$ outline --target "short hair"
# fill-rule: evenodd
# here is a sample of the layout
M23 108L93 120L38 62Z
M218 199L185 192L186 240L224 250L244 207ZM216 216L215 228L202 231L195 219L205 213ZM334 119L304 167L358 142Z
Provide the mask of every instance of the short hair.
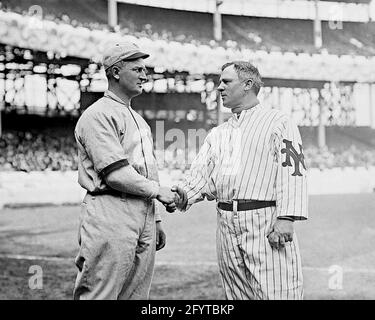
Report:
M245 61L231 61L233 62L226 63L223 65L221 69L222 71L228 67L232 65L233 65L235 70L237 73L239 79L243 81L250 80L253 82L253 90L256 95L259 93L260 89L264 84L262 81L260 74L257 68L249 62Z

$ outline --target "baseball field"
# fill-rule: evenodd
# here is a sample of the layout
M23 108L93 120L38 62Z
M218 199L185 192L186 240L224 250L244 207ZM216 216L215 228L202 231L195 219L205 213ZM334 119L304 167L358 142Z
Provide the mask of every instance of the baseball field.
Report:
M309 204L310 220L295 223L301 250L305 283L305 299L375 299L375 194L367 194L347 195L311 196ZM77 234L79 206L62 206L58 207L7 208L0 211L0 299L71 299L76 272L73 260L77 250ZM216 215L214 203L205 202L196 205L186 214L164 214L163 219L164 229L167 234L167 246L157 253L155 274L151 292L151 299L222 299L223 295L216 262L216 248L215 237ZM29 284L36 265L42 272L42 287L31 289Z

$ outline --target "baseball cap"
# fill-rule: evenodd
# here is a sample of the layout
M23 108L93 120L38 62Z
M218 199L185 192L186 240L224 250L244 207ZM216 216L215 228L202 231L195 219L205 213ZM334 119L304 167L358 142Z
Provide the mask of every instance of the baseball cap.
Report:
M120 61L127 60L132 60L140 58L146 58L150 56L150 55L140 51L139 47L133 43L129 42L125 42L123 43L114 45L104 52L103 56L102 63L105 69L106 70L112 66L116 63Z

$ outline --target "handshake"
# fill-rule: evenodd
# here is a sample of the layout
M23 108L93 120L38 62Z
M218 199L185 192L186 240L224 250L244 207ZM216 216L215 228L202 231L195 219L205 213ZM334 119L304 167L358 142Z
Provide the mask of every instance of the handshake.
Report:
M167 211L171 213L175 211L177 207L177 209L181 210L185 208L187 204L187 195L185 191L181 188L177 186L172 186L172 188L164 187L160 186L159 192L156 198L159 201L165 206Z

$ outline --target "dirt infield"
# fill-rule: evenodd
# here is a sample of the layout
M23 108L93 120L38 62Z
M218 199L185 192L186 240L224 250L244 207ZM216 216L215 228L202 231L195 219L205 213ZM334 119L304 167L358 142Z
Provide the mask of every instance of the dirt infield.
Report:
M375 299L375 250L372 245L375 241L375 194L364 194L360 195L330 196L311 196L310 201L310 220L295 224L299 238L304 269L306 299ZM76 272L73 261L77 248L77 231L79 207L74 206L56 207L9 209L0 211L0 299L70 299ZM169 214L164 216L163 223L168 238L166 247L157 254L157 264L151 292L151 299L222 299L223 295L216 265L215 231L216 219L214 204L206 202L198 204L187 214ZM43 289L31 290L28 285L30 277L29 268L34 265L41 266L43 271ZM342 269L342 289L332 290L332 276ZM49 260L39 260L39 256L56 258ZM329 269L333 265L338 265L339 269Z

